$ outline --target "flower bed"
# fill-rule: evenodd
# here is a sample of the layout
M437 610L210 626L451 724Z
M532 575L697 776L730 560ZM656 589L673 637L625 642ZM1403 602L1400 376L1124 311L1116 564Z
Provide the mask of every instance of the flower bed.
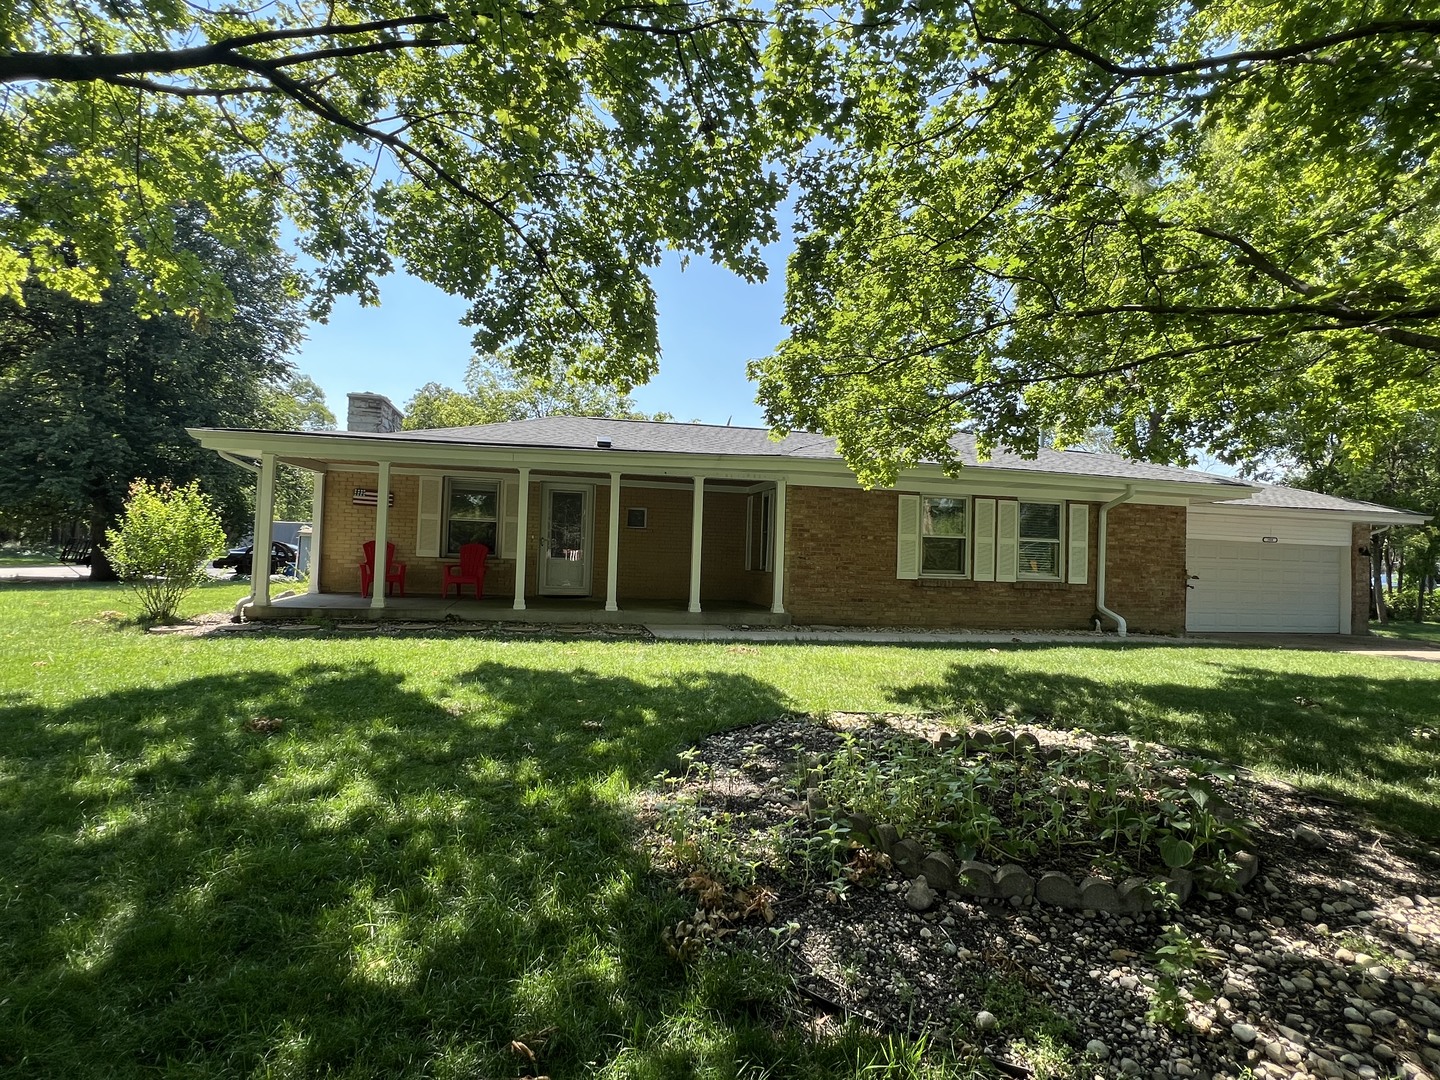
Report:
M812 816L847 828L853 838L886 854L909 878L924 877L926 888L992 899L1034 898L1061 907L1132 913L1186 902L1195 890L1226 893L1244 886L1258 870L1246 823L1237 817L1221 789L1233 779L1233 770L1210 760L1174 756L1141 744L1122 747L1100 740L1085 746L1040 741L1029 731L977 728L961 733L944 732L927 742L886 729L850 734L837 754L812 763L802 779Z

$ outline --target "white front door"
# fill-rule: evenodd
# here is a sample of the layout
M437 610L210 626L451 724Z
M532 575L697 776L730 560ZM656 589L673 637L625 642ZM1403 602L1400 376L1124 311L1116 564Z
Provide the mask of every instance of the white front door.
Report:
M538 568L538 590L541 595L586 596L591 592L591 569L593 557L593 488L585 485L547 484L542 485L542 522L540 560Z

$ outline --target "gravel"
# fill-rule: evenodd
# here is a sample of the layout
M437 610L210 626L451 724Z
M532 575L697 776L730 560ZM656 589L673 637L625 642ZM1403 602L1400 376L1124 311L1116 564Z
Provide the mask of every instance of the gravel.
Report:
M792 786L798 751L824 755L840 744L836 727L852 726L861 719L841 714L830 718L789 717L703 741L688 775L647 800L652 814L678 799L698 800L705 812L730 814L729 826L767 864L760 877L774 892L775 926L743 930L715 947L765 949L791 970L820 1013L856 1015L883 1027L957 1039L999 1060L1033 1065L1033 1032L1012 1029L1003 1010L983 998L998 979L1068 1023L1073 1058L1090 1061L1086 1076L1350 1078L1440 1076L1440 860L1410 840L1378 831L1341 808L1279 784L1242 780L1261 863L1260 875L1241 895L1193 901L1175 913L1126 916L1061 909L1038 903L965 899L884 869L867 882L839 887L786 873L773 839L805 814ZM1220 958L1194 974L1215 992L1214 1000L1185 1000L1185 1020L1173 1028L1148 1016L1160 975L1151 960L1162 928L1173 923ZM1031 729L1045 741L1071 737L1048 729Z

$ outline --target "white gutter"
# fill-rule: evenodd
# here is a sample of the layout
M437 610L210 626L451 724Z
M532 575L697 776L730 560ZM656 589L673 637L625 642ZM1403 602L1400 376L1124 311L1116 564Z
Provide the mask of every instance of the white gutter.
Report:
M1133 485L1127 485L1123 494L1100 507L1098 518L1097 555L1097 592L1096 605L1099 612L1116 623L1118 636L1122 638L1127 637L1127 621L1105 605L1106 584L1107 534L1108 514L1109 510L1132 499L1135 494Z

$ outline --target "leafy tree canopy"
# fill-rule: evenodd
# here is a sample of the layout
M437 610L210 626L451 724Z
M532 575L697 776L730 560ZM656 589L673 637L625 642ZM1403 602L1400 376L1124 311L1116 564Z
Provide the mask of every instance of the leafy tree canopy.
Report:
M479 425L555 415L590 416L644 420L673 420L669 413L649 414L637 409L630 396L605 386L572 378L556 363L546 375L517 374L515 368L502 357L483 355L474 356L467 371L464 392L432 382L419 389L406 405L404 427L411 430Z
M300 341L303 319L290 261L273 251L261 258L223 247L194 220L181 219L180 249L218 272L234 302L232 318L209 323L172 314L142 318L135 307L139 273L119 271L95 303L30 282L23 287L23 303L0 299L0 415L5 415L7 438L0 442L0 507L32 517L75 517L90 520L96 545L120 511L133 479L200 481L233 531L244 529L255 484L246 471L204 450L183 430L188 426L273 426L316 411L305 381L295 383L288 355ZM95 576L106 577L107 567L97 562Z
M654 372L658 352L653 295L646 273L668 248L707 255L752 280L764 273L757 246L775 237L773 212L784 186L767 171L768 144L756 119L764 25L745 0L615 3L604 0L498 0L482 3L299 0L281 4L28 0L0 15L0 292L18 300L28 276L50 290L95 300L122 267L133 275L140 308L226 314L234 302L222 275L176 241L175 205L204 203L207 232L226 248L263 251L283 216L295 225L320 304L338 292L377 302L375 280L399 259L411 273L475 303L469 318L482 351L513 343L513 361L541 375L555 362L626 388Z
M1268 448L1276 421L1302 408L1320 424L1342 413L1357 420L1344 434L1358 454L1379 429L1364 417L1381 396L1412 411L1440 405L1440 225L1436 212L1439 8L1388 1L1306 0L1281 6L1245 0L1200 4L1178 0L969 0L959 3L878 1L843 16L832 4L785 16L812 28L776 39L770 68L814 88L812 124L820 136L797 175L799 240L789 268L787 342L751 370L772 424L829 431L867 482L883 482L920 457L952 461L948 437L969 422L985 444L1034 449L1049 431L1062 443L1080 442L1094 424L1111 429L1121 450L1159 460L1183 461L1196 446L1233 459Z

